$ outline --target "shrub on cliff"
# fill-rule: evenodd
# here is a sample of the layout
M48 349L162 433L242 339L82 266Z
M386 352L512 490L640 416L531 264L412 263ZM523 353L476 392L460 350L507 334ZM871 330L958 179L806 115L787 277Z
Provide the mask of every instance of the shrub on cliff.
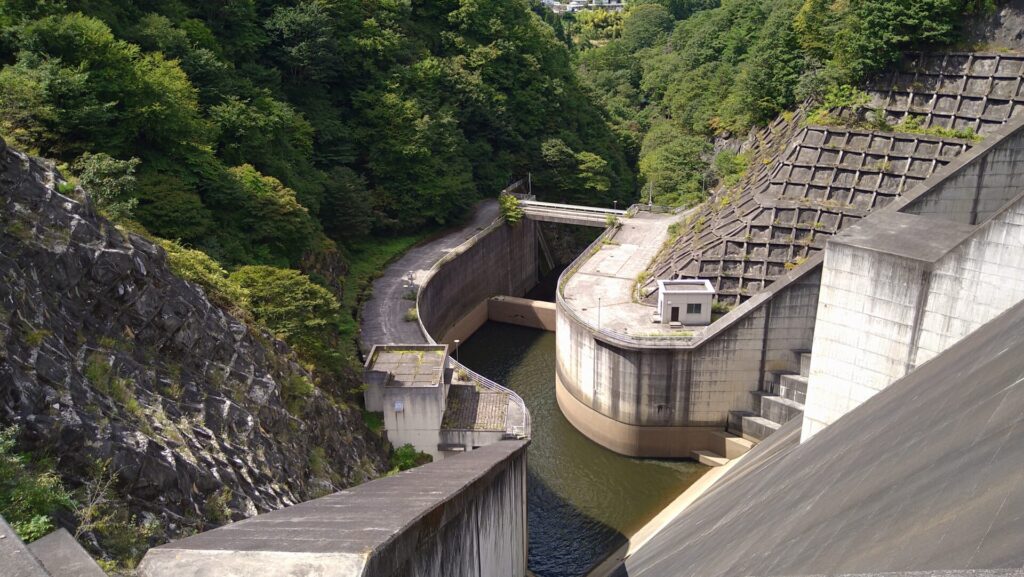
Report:
M29 456L15 451L17 427L0 428L0 513L24 541L29 542L44 536L55 528L53 515L62 509L73 509L74 503L51 465L33 461Z
M255 320L291 345L302 358L323 368L338 370L343 362L337 344L340 321L340 307L334 296L326 289L295 270L258 265L242 267L229 275L229 280L249 294L249 309Z

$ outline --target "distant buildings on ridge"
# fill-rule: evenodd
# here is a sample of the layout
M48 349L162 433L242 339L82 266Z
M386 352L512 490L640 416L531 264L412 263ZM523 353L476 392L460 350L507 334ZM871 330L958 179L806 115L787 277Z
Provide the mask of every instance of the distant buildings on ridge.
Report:
M615 2L608 0L571 0L567 5L557 0L542 0L543 4L556 13L575 12L583 10L599 10L620 11L625 8L625 2Z

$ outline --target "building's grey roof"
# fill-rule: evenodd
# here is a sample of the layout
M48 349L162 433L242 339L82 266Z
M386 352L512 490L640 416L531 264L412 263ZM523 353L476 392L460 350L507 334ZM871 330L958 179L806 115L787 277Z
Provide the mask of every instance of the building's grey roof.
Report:
M377 345L372 351L367 364L367 372L379 372L389 374L390 378L384 380L387 387L438 387L443 379L443 371L447 355L445 346L421 345Z
M479 390L476 385L457 385L453 384L449 390L445 412L442 421L441 429L450 430L467 430L504 432L506 428L506 420L509 403L509 395L503 392L485 391Z
M626 561L616 577L676 577L833 575L915 571L938 575L981 575L976 570L1024 568L1024 330L1024 303L1002 315L864 403L802 445L798 445L799 426L795 420L757 447L687 510Z
M720 192L684 224L682 233L653 265L651 278L642 289L645 297L652 299L658 279L697 277L711 279L721 301L742 302L823 248L828 237L858 221L874 209L884 207L972 146L970 140L927 134L896 133L889 129L858 129L809 125L802 111L791 118L781 117L757 135L747 175L736 187ZM909 116L916 117L922 129L970 129L981 135L989 134L1020 112L1024 103L1024 55L940 54L907 56L902 70L872 80L866 87L877 116L892 126Z

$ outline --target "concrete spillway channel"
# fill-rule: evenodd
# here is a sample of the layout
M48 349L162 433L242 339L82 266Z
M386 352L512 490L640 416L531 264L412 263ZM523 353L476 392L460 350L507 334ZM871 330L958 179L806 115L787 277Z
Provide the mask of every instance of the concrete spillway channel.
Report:
M495 220L473 234L453 232L464 237L462 245L433 252L429 244L419 248L418 254L433 254L438 262L429 264L421 260L400 260L387 269L364 312L364 347L371 346L366 337L380 338L378 329L370 325L381 311L396 317L408 307L409 301L388 302L389 297L418 289L418 322L403 322L401 330L420 325L422 342L461 343L458 354L461 363L523 396L532 416L532 436L528 462L529 568L537 577L569 577L582 575L621 546L640 528L708 470L693 461L656 461L627 458L599 446L580 434L562 415L555 400L555 309L553 292L548 301L519 299L538 284L538 244L540 220L567 218L541 207L538 219L528 218L512 227ZM564 212L584 225L602 228L608 223L603 211L575 218L570 208Z

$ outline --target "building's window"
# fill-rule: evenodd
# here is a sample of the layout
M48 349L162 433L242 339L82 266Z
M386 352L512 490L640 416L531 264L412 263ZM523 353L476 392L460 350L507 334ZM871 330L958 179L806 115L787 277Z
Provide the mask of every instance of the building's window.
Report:
M686 311L688 315L701 314L702 308L702 303L688 303Z

